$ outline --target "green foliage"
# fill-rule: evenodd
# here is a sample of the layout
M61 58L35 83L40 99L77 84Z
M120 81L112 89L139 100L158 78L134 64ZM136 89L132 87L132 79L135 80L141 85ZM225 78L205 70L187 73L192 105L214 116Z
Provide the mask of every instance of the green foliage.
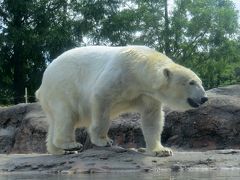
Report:
M240 65L240 59L238 50L239 46L239 41L235 38L239 36L238 27L238 20L237 13L232 2L228 0L197 0L193 1L185 0L179 0L177 8L174 10L172 31L174 35L173 36L179 38L174 40L175 47L173 57L176 57L178 62L189 67L198 72L203 81L206 88L210 88L239 82L239 78L236 76L235 69ZM180 32L175 24L181 27Z
M147 45L167 54L177 62L186 66L194 70L202 79L207 89L219 86L236 83L240 83L240 40L238 14L231 0L175 0L174 8L169 14L169 7L166 0L63 0L25 0L23 1L1 0L0 6L0 104L16 103L23 102L24 88L27 86L30 96L34 97L34 92L40 84L43 72L46 68L47 64L64 51L76 46L93 45L111 45L115 46L133 44Z
M28 87L29 92L32 97L34 96L34 92L40 84L42 74L46 66L46 62L50 61L60 53L74 46L74 43L69 18L66 12L67 1L59 0L55 0L51 1L47 0L40 0L36 1L32 0L19 1L7 0L3 0L0 5L1 22L3 25L0 32L0 38L1 42L0 47L0 75L1 73L0 87L1 91L0 98L4 103L10 103L14 102L16 103L23 102L24 88Z

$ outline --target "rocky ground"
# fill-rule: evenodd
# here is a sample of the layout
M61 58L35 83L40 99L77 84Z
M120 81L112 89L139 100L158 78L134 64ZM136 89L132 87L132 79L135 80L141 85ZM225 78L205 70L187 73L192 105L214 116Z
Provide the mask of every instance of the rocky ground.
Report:
M213 170L232 169L240 170L240 150L220 150L201 152L175 152L173 156L169 157L152 157L133 151L117 147L109 147L107 148L97 148L89 149L79 154L62 155L56 156L44 154L24 154L0 155L0 174L23 173L30 173L34 174L39 173L46 174L70 174L93 173L136 172L142 172L157 173L163 171L170 171L175 172L201 170Z
M47 130L46 118L41 109L38 103L26 104L20 104L15 106L0 108L0 154L0 173L34 171L41 172L60 172L67 173L99 171L101 172L124 171L152 171L160 169L168 169L176 171L194 168L240 168L239 160L240 136L240 85L233 85L208 91L209 102L201 108L184 112L177 112L166 109L166 121L164 130L162 140L165 145L175 149L174 156L163 158L150 157L133 151L127 150L127 148L137 148L145 146L140 126L140 118L139 114L131 113L121 115L117 120L113 122L109 132L110 137L114 140L116 145L126 148L126 149L116 148L91 148L86 131L83 129L77 129L76 134L77 140L83 144L85 150L79 154L60 156L46 155L45 139ZM39 154L30 154L32 153L41 153Z

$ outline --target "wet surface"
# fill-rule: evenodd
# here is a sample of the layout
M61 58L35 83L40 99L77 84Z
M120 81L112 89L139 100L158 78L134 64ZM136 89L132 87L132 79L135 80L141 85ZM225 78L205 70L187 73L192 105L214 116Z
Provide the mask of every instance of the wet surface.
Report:
M240 165L240 150L218 150L202 152L186 152L172 151L174 152L173 156L167 157L154 157L141 153L117 147L110 147L106 148L96 148L87 150L77 154L62 155L56 156L45 154L20 154L0 155L0 175L9 175L9 179L14 178L14 174L21 175L16 177L22 177L22 175L30 174L29 179L36 178L41 175L48 174L47 177L60 179L64 177L71 178L91 178L97 176L106 180L106 176L110 176L113 174L120 178L127 176L137 179L138 174L142 174L147 180L149 175L150 177L162 177L171 178L172 176L178 178L182 176L185 177L194 177L198 178L205 177L239 177ZM35 173L37 176L30 176ZM148 176L145 177L146 173Z
M210 179L215 180L239 180L240 178L240 170L231 170L227 169L229 170L212 170L186 171L180 172L162 171L158 171L158 170L146 173L141 172L139 173L125 173L121 172L115 173L86 174L68 175L49 175L51 174L45 175L28 174L14 175L1 175L1 180L44 180L77 180L81 179L82 180L104 180L109 179L128 180L140 180L138 179L147 180L157 179L166 180L176 180L174 179L183 180L189 180L187 179L196 180Z

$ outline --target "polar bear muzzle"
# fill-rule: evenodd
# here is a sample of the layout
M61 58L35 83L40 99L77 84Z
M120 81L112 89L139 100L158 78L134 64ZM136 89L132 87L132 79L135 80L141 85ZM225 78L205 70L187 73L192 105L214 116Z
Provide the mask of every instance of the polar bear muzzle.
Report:
M187 98L187 101L190 106L194 108L197 108L201 105L208 101L208 97L202 97L200 100L200 101L195 100L191 98Z

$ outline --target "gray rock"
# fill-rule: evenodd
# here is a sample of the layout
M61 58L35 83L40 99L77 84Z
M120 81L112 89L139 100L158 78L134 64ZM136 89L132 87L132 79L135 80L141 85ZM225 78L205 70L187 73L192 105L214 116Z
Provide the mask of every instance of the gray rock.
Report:
M240 85L234 85L230 86L217 88L208 91L209 100L207 104L197 109L184 112L171 112L166 115L166 120L165 129L163 135L163 142L170 146L175 146L176 148L191 149L199 149L204 150L215 149L240 148Z
M0 153L21 153L42 152L46 152L45 141L46 134L47 130L47 124L46 119L38 103L33 103L31 104L21 104L10 107L0 108L0 137L1 141L0 146Z
M9 151L12 147L14 142L15 134L15 128L14 128L10 126L10 127L5 128L1 128L0 131L0 153L8 153Z

